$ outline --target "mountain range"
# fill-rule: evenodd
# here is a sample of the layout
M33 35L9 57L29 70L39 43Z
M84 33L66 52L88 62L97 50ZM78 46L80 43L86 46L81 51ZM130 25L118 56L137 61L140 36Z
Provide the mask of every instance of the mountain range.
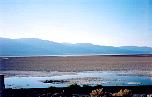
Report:
M122 46L118 47L110 46L106 46L96 45L88 43L78 43L74 44L66 43L59 43L51 41L38 39L36 38L28 38L14 39L4 38L0 38L0 56L26 56L49 55L73 55L98 54L100 55L105 54L152 54L152 47L147 47L129 46Z

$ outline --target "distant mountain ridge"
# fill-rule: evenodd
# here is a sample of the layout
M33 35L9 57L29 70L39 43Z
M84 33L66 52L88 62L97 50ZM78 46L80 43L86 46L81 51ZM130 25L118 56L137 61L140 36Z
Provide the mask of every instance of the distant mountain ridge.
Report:
M104 46L96 45L88 43L79 43L75 44L65 43L58 43L46 40L43 40L35 38L28 38L14 39L4 38L0 38L0 56L23 56L40 55L75 55L92 54L152 54L152 49L151 47L147 47L129 46L124 46L118 47L108 46Z

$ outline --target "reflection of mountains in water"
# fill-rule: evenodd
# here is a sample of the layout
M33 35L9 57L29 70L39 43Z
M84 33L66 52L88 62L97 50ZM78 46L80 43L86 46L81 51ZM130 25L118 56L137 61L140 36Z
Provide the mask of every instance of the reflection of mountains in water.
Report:
M75 44L59 43L54 42L46 40L34 39L35 38L20 39L16 39L0 38L1 51L0 56L24 56L43 55L86 55L84 54L88 55L111 54L147 54L152 54L152 48L150 47L146 47L128 46L123 46L119 47L107 46L94 45L89 43L79 43Z

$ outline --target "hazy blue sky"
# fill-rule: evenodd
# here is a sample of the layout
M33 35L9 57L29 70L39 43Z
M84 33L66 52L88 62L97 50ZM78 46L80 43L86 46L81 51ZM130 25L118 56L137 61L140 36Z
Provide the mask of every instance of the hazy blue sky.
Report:
M13 38L39 38L58 42L79 43L91 43L103 45L121 46L124 45L152 46L152 0L0 0L0 37Z

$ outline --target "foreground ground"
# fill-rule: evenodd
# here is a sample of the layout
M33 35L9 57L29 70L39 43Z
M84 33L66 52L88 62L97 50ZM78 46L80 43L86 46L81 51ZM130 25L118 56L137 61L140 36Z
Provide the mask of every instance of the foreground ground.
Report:
M31 74L37 76L39 75L43 76L47 76L48 72L57 71L64 73L82 71L116 71L135 70L144 71L144 73L147 73L146 71L151 72L147 74L151 75L152 65L152 57L151 55L145 56L146 55L138 56L128 56L122 55L120 56L82 56L54 57L48 57L50 56L42 57L0 57L0 73L5 74L7 76L16 75L14 74L18 73L21 75L27 75ZM78 94L90 95L89 93L94 89L103 88L101 87L95 87L73 88L75 89L67 88L55 88L51 87L53 88L41 89L8 89L4 90L5 97L53 97L48 95L59 94L63 95L63 89L64 91L65 95L69 95L65 97L75 97L70 95L80 95ZM106 92L110 92L113 93L117 92L121 89L125 89L126 88L132 91L133 94L147 95L152 93L152 86L144 86L124 87L115 86L111 87L103 87ZM54 73L52 72L52 73L48 75L54 75ZM32 72L32 71L36 71L37 72ZM56 97L60 97L58 96L53 96ZM133 96L136 97L140 97L138 96ZM60 96L63 97L65 96Z
M52 87L48 88L30 89L7 89L3 92L5 96L2 97L91 97L118 97L119 94L119 97L151 97L152 95L152 86L111 86L95 86L93 87L89 86L85 86L81 87L77 85L71 85L71 86L64 88L56 88ZM96 89L100 91L97 93ZM123 91L125 90L130 90L128 91ZM122 90L122 92L119 91ZM91 91L94 90L96 91ZM101 90L102 89L104 90Z
M70 56L64 57L66 56L60 57L51 57L47 56L43 57L0 57L0 63L1 71L9 70L22 71L61 71L65 72L78 71L103 71L107 70L111 71L116 70L114 71L129 70L149 70L147 71L152 70L152 55L144 56L143 55L133 56L117 55L119 56Z

